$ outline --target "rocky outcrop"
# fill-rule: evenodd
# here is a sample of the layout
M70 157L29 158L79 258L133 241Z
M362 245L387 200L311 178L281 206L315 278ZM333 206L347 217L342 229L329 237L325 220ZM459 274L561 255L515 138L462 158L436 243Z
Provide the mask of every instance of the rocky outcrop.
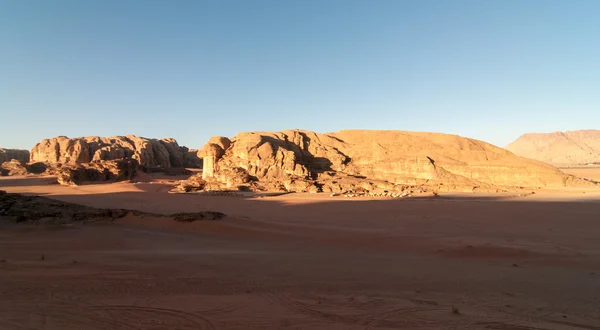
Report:
M0 164L0 176L6 176L27 175L28 173L27 166L24 162L14 159L11 160Z
M574 131L547 133L529 133L523 135L506 147L509 150L518 155L538 160L557 166L585 165L590 164L600 163L600 130L579 130Z
M59 224L77 221L97 221L106 220L111 221L126 216L130 211L118 209L99 209L71 203L64 202L38 196L28 196L17 194L4 193L0 195L0 209L3 222L8 219L14 222L26 222L42 224Z
M95 182L112 181L112 182L128 180L132 180L135 176L138 165L137 161L132 159L124 159L120 160L98 161L82 164L70 164L62 166L58 171L57 176L58 183L64 185L79 185L86 182Z
M34 163L28 164L24 162L17 160L13 159L13 160L0 164L0 176L15 176L33 174L46 174L51 175L55 174L55 168L50 167L44 163Z
M202 177L205 179L213 176L215 171L217 167L216 161L221 158L224 154L226 149L231 145L231 141L225 137L213 137L197 152L197 157L203 159L203 170Z
M205 211L190 213L178 213L169 215L149 213L124 209L102 209L71 203L56 200L39 196L29 196L18 194L7 193L0 190L0 221L6 221L42 224L65 224L76 222L113 221L124 217L128 215L137 215L150 216L156 218L170 218L173 220L183 222L191 222L205 220L219 220L226 216L222 212Z
M344 131L328 134L320 134L308 131L293 130L273 133L261 132L242 133L230 140L222 137L212 138L197 154L204 158L203 181L194 178L196 184L181 183L180 190L195 189L270 190L303 191L341 193L348 190L359 191L402 192L423 186L432 191L494 191L518 187L541 187L592 186L592 184L566 174L547 164L517 156L506 150L484 142L454 135L397 131Z
M0 148L0 164L13 160L17 160L23 162L28 162L29 160L29 151L27 150L15 149L6 149Z
M186 161L189 157L187 148L179 146L176 140L169 138L158 140L128 135L126 136L100 137L94 136L75 138L70 138L62 136L44 140L39 143L32 149L30 158L31 162L61 163L68 164L78 164L89 163L93 161L102 161L126 159L135 159L141 165L145 167L153 167L166 168L187 166Z

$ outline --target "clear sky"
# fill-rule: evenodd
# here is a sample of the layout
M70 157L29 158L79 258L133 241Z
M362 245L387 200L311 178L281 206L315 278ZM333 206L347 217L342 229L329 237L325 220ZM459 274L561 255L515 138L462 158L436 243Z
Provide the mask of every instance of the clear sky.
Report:
M53 136L116 135L134 134L149 137L173 137L188 147L201 147L211 135L232 136L241 131L274 130L297 128L328 132L344 129L391 129L453 133L483 140L502 146L526 132L600 128L600 0L500 0L496 1L426 0L237 0L159 0L0 0L0 147L30 148L39 140Z

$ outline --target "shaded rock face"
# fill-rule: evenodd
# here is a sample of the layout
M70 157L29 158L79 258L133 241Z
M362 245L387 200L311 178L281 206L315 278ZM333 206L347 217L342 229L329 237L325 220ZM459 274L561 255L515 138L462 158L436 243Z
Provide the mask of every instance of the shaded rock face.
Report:
M235 189L301 191L323 191L338 193L350 190L383 191L403 191L413 186L427 186L434 191L495 191L500 187L536 187L591 186L590 183L565 174L553 167L543 163L517 156L508 151L483 142L454 135L397 131L344 131L328 134L320 134L308 131L293 130L273 133L263 132L240 133L228 143L217 144L224 138L214 138L199 151L198 155L204 158L204 182L201 189ZM249 181L238 180L246 175Z
M119 181L132 180L136 173L138 166L137 161L132 159L126 159L122 160L96 161L90 163L65 165L58 170L57 177L58 183L62 185L79 185L85 182Z
M15 149L6 149L0 148L0 164L13 160L17 160L21 162L25 162L25 163L29 161L29 151L27 150Z
M51 167L48 166L48 164L40 162L35 162L37 163L31 163L27 164L27 170L29 174L47 174L51 175L55 174L55 168Z
M126 216L130 214L135 215L145 215L156 217L170 218L176 221L185 222L190 222L206 220L218 220L224 218L225 214L213 211L205 211L190 213L178 213L170 215L148 213L124 209L102 209L65 202L60 201L38 196L27 196L19 194L11 194L4 191L0 190L0 221L6 221L31 223L40 224L65 224L75 222L112 221Z
M13 176L33 174L46 174L51 175L55 174L55 168L50 167L44 163L34 163L28 164L24 162L17 160L13 159L13 160L0 164L0 176Z
M0 164L0 176L28 175L27 165L24 162L14 159L11 160Z
M184 192L193 192L206 190L205 189L207 182L202 178L202 174L197 174L190 176L187 180L183 180L178 183L175 188L177 191Z
M202 173L202 178L206 179L213 176L216 166L216 161L221 158L224 154L226 149L230 146L231 142L228 138L222 137L212 137L197 153L197 157L202 159L203 172Z
M44 140L39 143L31 150L30 162L62 163L67 164L79 164L100 161L126 159L135 159L141 165L147 167L158 167L165 168L186 166L187 148L179 146L176 140L169 138L158 140L129 135L125 136L115 136L106 138L94 136L75 138L70 138L62 136Z
M183 154L184 159L185 167L194 168L202 168L203 161L202 158L198 157L198 150L196 149L189 149L186 147L180 147Z
M128 214L128 210L112 209L99 209L60 201L38 196L28 196L17 194L0 193L0 210L4 210L2 216L6 217L15 222L28 222L46 224L53 224L66 223L76 221L84 221L113 220L123 217Z
M600 130L581 130L574 131L547 133L529 133L523 135L506 147L510 151L520 156L531 158L557 166L565 166L595 164L600 164Z

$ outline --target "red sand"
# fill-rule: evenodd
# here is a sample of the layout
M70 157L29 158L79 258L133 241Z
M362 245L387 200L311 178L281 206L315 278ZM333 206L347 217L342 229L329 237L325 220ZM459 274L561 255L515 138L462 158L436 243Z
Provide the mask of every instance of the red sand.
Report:
M0 225L0 329L7 329L137 329L467 329L600 329L600 196L598 192L539 195L516 198L464 195L449 198L379 199L353 199L305 194L260 198L224 197L167 194L168 185L124 183L70 187L52 185L40 178L0 179L0 189L15 192L33 193L90 206L127 208L162 213L214 210L230 215L224 220L180 224L163 218L131 217L112 223L58 227L5 224Z

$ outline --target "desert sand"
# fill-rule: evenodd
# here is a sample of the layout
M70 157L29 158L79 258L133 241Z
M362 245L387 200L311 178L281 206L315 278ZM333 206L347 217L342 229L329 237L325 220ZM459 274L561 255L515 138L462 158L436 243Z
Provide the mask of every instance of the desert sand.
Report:
M0 222L0 329L86 330L91 329L417 329L600 329L600 194L598 190L539 193L526 196L506 194L443 194L435 198L388 199L331 197L325 194L298 193L272 197L233 197L167 193L176 178L146 176L142 183L113 183L77 186L58 186L52 177L0 177L0 190L34 194L95 207L131 209L164 214L212 210L228 214L223 220L182 223L163 218L131 216L111 222L49 226Z
M568 174L574 175L578 177L584 178L600 182L600 166L587 166L583 167L579 167L561 168L561 171Z

